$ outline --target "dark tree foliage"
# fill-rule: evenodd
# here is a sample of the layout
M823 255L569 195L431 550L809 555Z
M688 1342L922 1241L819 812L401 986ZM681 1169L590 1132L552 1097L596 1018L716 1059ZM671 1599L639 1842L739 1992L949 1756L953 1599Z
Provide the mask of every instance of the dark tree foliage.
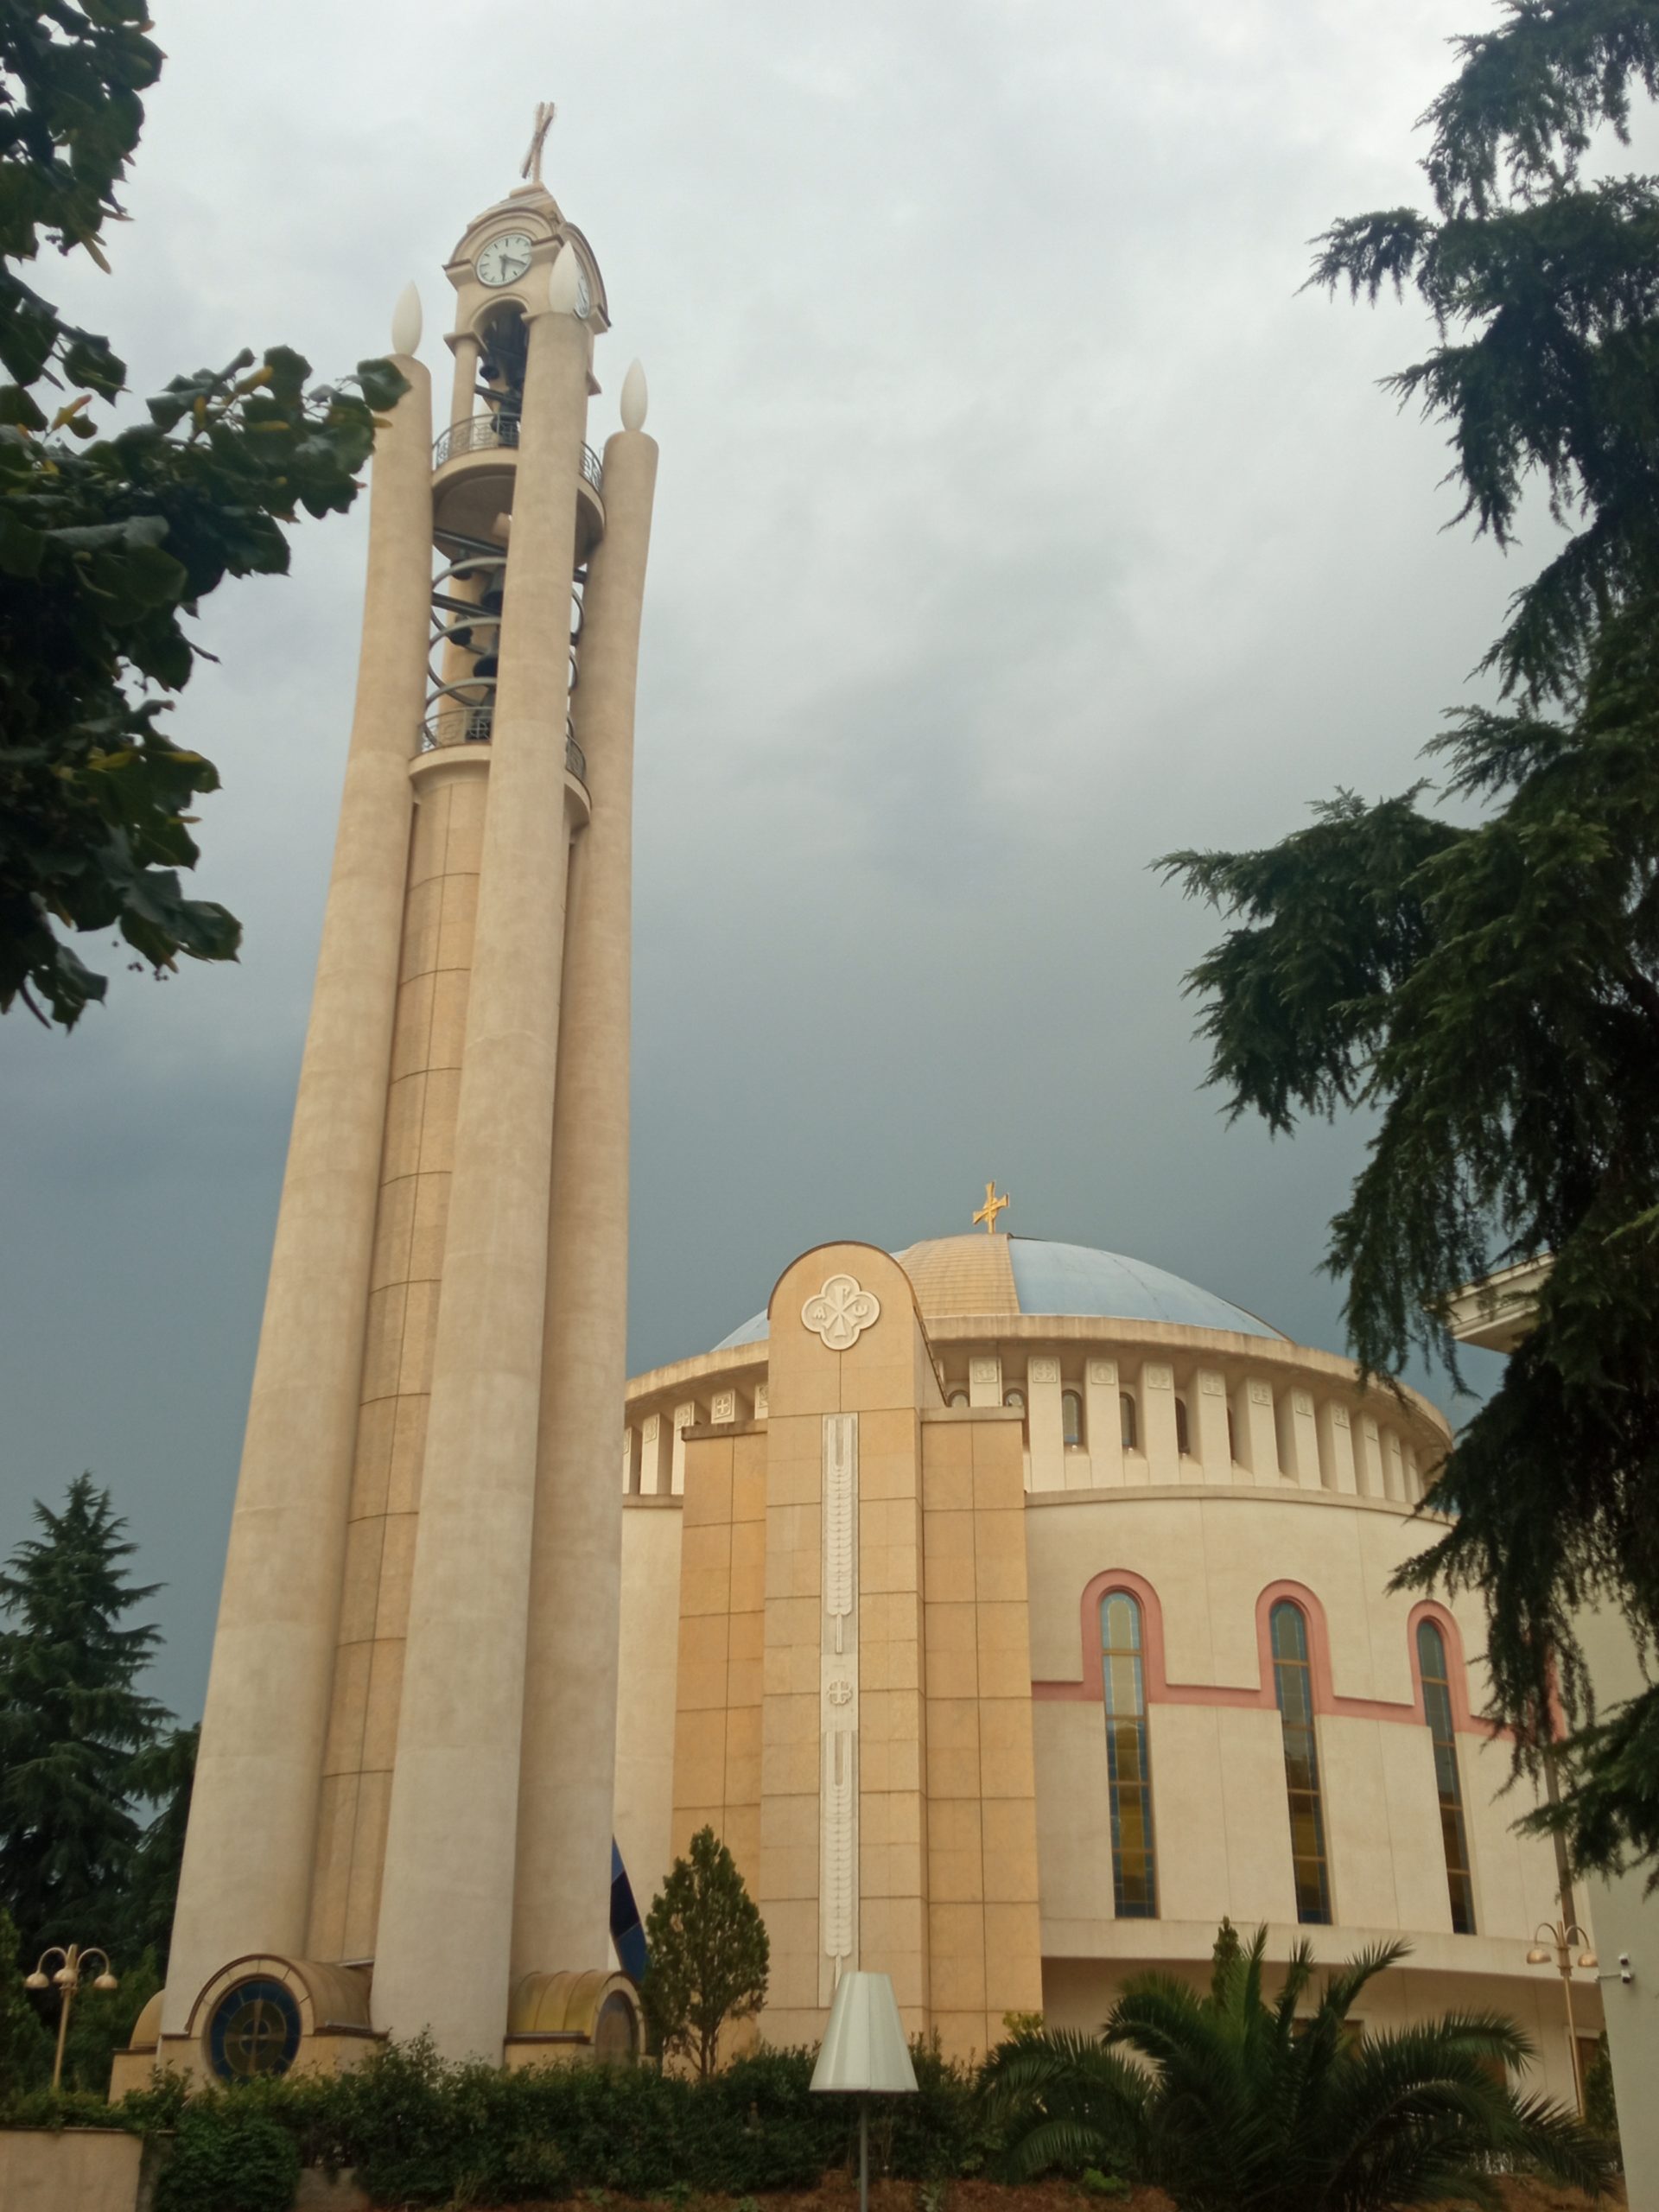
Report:
M769 1942L766 1927L728 1849L706 1825L691 1839L689 1857L677 1859L648 1914L645 1930L650 1961L640 1993L647 2023L663 2054L690 2056L703 2080L715 2070L721 2027L753 2016L764 2004L768 1979Z
M1514 540L1523 486L1539 476L1569 541L1511 602L1509 623L1485 660L1529 701L1574 692L1599 622L1650 588L1659 571L1659 187L1645 175L1586 182L1582 169L1599 130L1627 139L1631 86L1659 90L1659 7L1651 0L1503 0L1497 29L1455 41L1463 67L1422 118L1433 132L1425 166L1435 213L1398 207L1343 219L1322 237L1312 282L1375 298L1385 286L1414 285L1435 317L1440 341L1428 356L1389 380L1393 390L1450 425L1464 514L1506 547Z
M178 871L196 862L190 805L219 782L212 762L169 741L157 723L164 694L183 688L198 652L183 624L227 575L284 573L289 557L283 524L348 507L373 439L374 408L390 405L405 386L390 362L360 363L357 391L307 387L308 364L283 346L175 378L148 406L149 419L100 435L92 409L124 393L126 369L105 337L71 327L18 272L47 246L106 264L100 241L143 121L143 93L157 79L163 56L149 37L144 0L0 0L0 1012L17 1000L67 1027L106 989L60 932L114 929L158 972L183 953L208 961L235 957L240 926L219 905L184 896Z
M154 1626L127 1624L124 1618L156 1592L131 1585L124 1563L135 1549L104 1491L84 1474L73 1483L60 1514L37 1502L34 1511L41 1533L22 1542L0 1577L0 1606L10 1618L0 1632L0 1905L10 1913L31 1957L48 1944L75 1941L117 1950L129 1929L129 1885L142 1834L135 1803L165 1712L136 1686L159 1639Z
M1368 1984L1408 1953L1402 1943L1375 1947L1315 1986L1312 1950L1299 1943L1276 1993L1264 1986L1265 1929L1224 1958L1219 1941L1212 1989L1205 1995L1171 1975L1147 1974L1129 1981L1099 2037L1049 2031L1000 2046L984 2069L990 2108L1010 2127L1009 2164L1016 2178L1115 2158L1169 2196L1179 2212L1352 2212L1451 2200L1499 2207L1504 2200L1490 2169L1497 2161L1522 2160L1572 2185L1596 2189L1609 2171L1605 2145L1557 2107L1514 2092L1505 2076L1532 2054L1530 2044L1513 2023L1494 2013L1452 2013L1390 2033L1351 2033L1348 2017Z
M1659 1689L1598 1713L1573 1624L1585 1608L1620 1610L1645 1649L1659 1631L1659 532L1653 531L1659 360L1651 309L1659 274L1659 205L1651 180L1585 188L1579 168L1598 121L1624 132L1630 84L1654 90L1659 0L1510 0L1498 31L1462 42L1463 71L1435 105L1429 170L1443 221L1372 218L1329 233L1317 273L1370 286L1409 270L1446 319L1484 317L1479 338L1410 372L1454 423L1464 480L1483 524L1506 537L1522 477L1542 469L1561 507L1588 518L1563 554L1518 598L1496 655L1520 698L1513 712L1463 709L1430 749L1443 779L1371 805L1344 791L1315 809L1312 825L1261 852L1178 852L1160 865L1232 925L1188 979L1230 1106L1288 1133L1299 1116L1363 1109L1377 1117L1368 1163L1332 1226L1327 1267L1345 1282L1349 1337L1364 1369L1389 1374L1419 1350L1458 1371L1446 1321L1452 1292L1513 1261L1554 1255L1533 1329L1440 1470L1427 1502L1451 1524L1400 1578L1483 1592L1497 1716L1514 1728L1518 1763L1535 1772L1564 1708L1560 1800L1530 1821L1561 1832L1580 1868L1659 1860Z
M11 2099L36 2087L49 2077L51 2042L25 1987L23 1979L26 1971L18 1932L8 1912L0 1905L0 2110Z

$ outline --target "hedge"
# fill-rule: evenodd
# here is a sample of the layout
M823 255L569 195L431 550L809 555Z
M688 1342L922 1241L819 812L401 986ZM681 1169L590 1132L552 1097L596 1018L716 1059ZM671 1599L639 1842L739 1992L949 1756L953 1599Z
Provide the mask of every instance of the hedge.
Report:
M809 2189L851 2154L856 2117L852 2101L810 2093L813 2050L763 2050L737 2060L706 2083L641 2068L546 2068L509 2072L483 2064L449 2066L423 2041L381 2048L360 2067L337 2076L292 2075L190 2094L176 2077L99 2109L104 2123L178 2135L157 2193L156 2212L278 2212L293 2193L280 2176L301 2164L350 2169L378 2203L502 2205L601 2191L631 2196L747 2196L770 2190ZM872 2159L878 2171L921 2183L981 2172L1001 2147L981 2113L973 2072L919 2044L913 2050L919 2094L873 2107ZM8 2125L52 2125L39 2098L18 2101L3 2114ZM75 2099L74 2122L92 2118Z

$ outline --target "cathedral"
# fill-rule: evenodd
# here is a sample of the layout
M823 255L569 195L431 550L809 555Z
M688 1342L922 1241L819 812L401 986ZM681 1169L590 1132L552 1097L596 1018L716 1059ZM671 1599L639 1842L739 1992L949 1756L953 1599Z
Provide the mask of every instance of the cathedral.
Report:
M1400 1936L1410 1958L1365 1993L1369 2020L1488 2005L1518 2018L1539 2047L1535 2085L1570 2100L1576 2063L1557 1974L1527 1957L1542 1922L1590 1918L1544 1841L1517 1838L1508 1748L1485 1721L1479 1606L1390 1594L1447 1427L1434 1408L1151 1263L1010 1232L994 1185L969 1224L896 1253L835 1237L791 1260L751 1320L709 1317L710 1351L629 1380L626 1370L632 793L635 686L658 457L638 363L619 381L619 427L588 442L610 307L594 251L540 181L540 130L523 185L469 224L448 263L453 387L437 429L412 288L392 332L406 384L374 452L361 657L334 863L247 1420L167 1986L116 2063L118 2092L163 2063L202 2077L352 2065L380 2040L429 2032L442 2053L518 2065L637 2054L642 1910L704 1823L728 1842L771 1935L766 2041L816 2042L843 1972L890 1974L906 2028L965 2059L990 2047L1012 2013L1092 2028L1134 1971L1205 1972L1218 1921L1268 1925L1273 1960L1307 1936L1327 1961ZM1594 2044L1601 1999L1587 1974L1573 1992L1575 2036Z

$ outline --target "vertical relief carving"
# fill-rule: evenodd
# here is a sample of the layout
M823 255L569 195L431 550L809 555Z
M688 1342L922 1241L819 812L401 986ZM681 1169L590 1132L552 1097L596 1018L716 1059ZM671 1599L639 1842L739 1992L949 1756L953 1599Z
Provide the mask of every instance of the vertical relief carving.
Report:
M852 1413L823 1415L822 1482L821 1771L820 1999L827 2003L842 1972L857 1967L858 1886L858 1415Z

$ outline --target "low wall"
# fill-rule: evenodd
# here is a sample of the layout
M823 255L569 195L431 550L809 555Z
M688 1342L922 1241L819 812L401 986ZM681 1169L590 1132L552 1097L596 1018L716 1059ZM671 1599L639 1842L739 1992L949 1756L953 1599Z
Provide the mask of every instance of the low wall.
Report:
M67 2128L60 2130L0 2130L0 2212L147 2212L153 2181L153 2160L145 2160L146 2144L140 2137L118 2130Z

